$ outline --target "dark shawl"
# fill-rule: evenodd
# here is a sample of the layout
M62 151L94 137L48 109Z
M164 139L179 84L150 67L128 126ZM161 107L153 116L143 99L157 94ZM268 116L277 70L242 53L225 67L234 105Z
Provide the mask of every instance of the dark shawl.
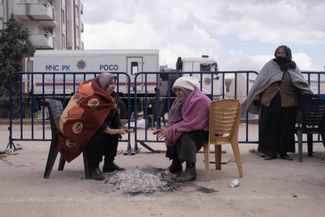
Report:
M283 72L280 68L280 65L278 64L272 59L266 63L259 73L246 99L242 104L242 113L247 111L258 115L258 105L255 105L253 102L256 96L260 94L268 87L272 84L277 81L282 81ZM290 75L292 82L295 87L299 89L304 90L311 92L306 81L303 76L299 68L295 66L295 69L289 69L287 70Z

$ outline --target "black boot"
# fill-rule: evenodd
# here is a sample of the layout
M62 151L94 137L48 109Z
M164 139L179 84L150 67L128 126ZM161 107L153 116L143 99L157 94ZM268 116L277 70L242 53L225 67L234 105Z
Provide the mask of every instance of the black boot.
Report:
M90 170L90 178L96 180L105 180L105 178L100 170L98 166L93 166L95 167L91 167Z
M293 158L289 156L289 155L285 153L286 154L282 154L281 153L280 158L291 161L293 160Z
M265 155L264 160L272 160L277 158L277 155Z
M186 162L186 169L184 173L183 173L179 179L180 182L187 182L194 181L196 179L197 175L196 169L195 167L195 163L191 162Z
M109 160L105 158L104 164L103 167L103 172L110 172L117 171L115 170L121 171L125 170L124 168L120 167L113 162L113 160Z
M173 159L171 164L168 168L169 171L174 174L177 174L182 172L182 163L178 160Z

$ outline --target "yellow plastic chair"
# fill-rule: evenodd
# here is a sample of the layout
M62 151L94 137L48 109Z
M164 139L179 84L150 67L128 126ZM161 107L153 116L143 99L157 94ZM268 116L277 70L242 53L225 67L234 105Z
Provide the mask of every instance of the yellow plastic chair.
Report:
M240 156L240 152L238 144L238 133L240 121L240 104L239 100L233 99L223 99L211 102L211 106L209 114L209 135L208 142L204 146L205 174L206 179L210 180L209 156L210 154L210 145L215 145L215 166L216 170L221 170L221 145L226 144L231 144L233 150L239 173L239 177L243 176L242 166Z

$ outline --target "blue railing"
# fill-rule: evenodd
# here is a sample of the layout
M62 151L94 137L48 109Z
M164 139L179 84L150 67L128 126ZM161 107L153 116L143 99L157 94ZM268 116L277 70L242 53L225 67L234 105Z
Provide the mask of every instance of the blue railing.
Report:
M137 74L134 79L134 83L141 83L142 79L147 84L149 79L158 81L154 84L157 90L153 94L148 92L147 89L149 85L145 85L145 88L143 93L140 97L137 90L137 86L135 86L134 114L133 119L138 121L134 121L134 129L135 133L134 138L135 150L138 151L138 143L151 151L156 151L147 143L163 143L157 137L153 136L152 131L161 127L161 121L169 110L173 99L171 88L171 84L173 80L180 76L188 75L196 77L200 80L200 89L212 100L228 98L236 98L242 101L245 99L252 84L250 80L257 76L257 72L253 71L220 71L218 72L145 72ZM254 124L247 114L242 120L245 132L245 136L240 138L239 143L258 143L257 137L251 139L249 132L253 126L256 128L256 120ZM160 84L165 80L167 88ZM242 86L238 84L242 82Z
M46 113L45 104L45 99L48 98L60 99L65 106L72 95L76 90L81 82L94 77L99 73L91 72L86 72L82 73L78 72L57 72L53 73L45 72L37 72L27 73L14 73L10 76L9 83L9 141L6 149L10 151L17 149L14 143L16 141L51 141L51 134L48 129L49 127L48 117ZM126 108L124 108L128 122L126 126L130 125L131 104L130 97L130 78L128 74L124 73L112 73L117 75L117 84L123 82L124 95L118 95L117 98L118 102L122 101L122 104L118 103L118 107L125 104ZM131 149L130 138L130 132L123 141L128 143L128 149ZM122 86L118 84L115 91L120 92ZM14 91L19 91L15 95ZM18 96L18 98L14 98L14 96ZM12 129L15 125L15 130Z
M119 105L124 109L124 117L127 122L127 126L134 128L134 148L131 147L131 137L130 132L123 141L127 143L127 153L134 153L139 151L138 144L140 144L152 151L155 150L146 143L163 143L152 135L152 130L162 127L166 114L169 110L174 98L171 88L172 83L178 76L189 75L197 77L200 81L200 89L212 99L236 98L242 102L246 97L257 75L257 71L246 71L191 72L146 72L138 73L132 80L128 74L124 73L115 73L117 76L117 81L116 92L120 93L119 98L123 103ZM64 105L78 86L80 82L96 76L100 72L87 72L83 73L77 72L57 72L53 73L45 72L35 72L31 73L15 73L10 76L9 81L9 140L7 148L15 149L14 141L51 141L46 111L44 107L45 98L54 98L62 100ZM258 143L258 117L247 113L246 115L242 117L241 132L239 139L240 143ZM311 72L307 71L303 73L312 90L316 94L325 94L325 72ZM14 91L19 91L15 95ZM35 129L37 126L37 134Z

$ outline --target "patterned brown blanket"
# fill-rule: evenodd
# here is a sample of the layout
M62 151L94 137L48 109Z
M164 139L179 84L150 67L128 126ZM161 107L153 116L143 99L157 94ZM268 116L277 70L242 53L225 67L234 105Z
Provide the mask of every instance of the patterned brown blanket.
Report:
M103 123L110 111L115 108L115 98L107 94L106 91L100 88L97 78L85 81L81 84L79 88L70 100L67 106L60 117L59 128L60 132L59 143L59 150L65 159L69 162L76 158L85 148L88 142L94 134Z

